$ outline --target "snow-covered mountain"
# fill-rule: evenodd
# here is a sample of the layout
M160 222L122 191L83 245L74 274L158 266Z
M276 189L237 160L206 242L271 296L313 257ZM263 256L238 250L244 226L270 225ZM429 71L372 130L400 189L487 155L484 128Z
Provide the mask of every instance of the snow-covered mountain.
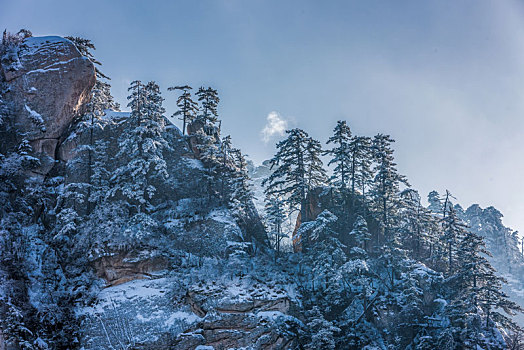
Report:
M510 282L503 288L519 300L524 299L522 284L524 262L516 233L502 225L500 212L493 208L443 206L436 193L429 209L422 206L418 192L398 185L407 181L396 171L389 136L377 134L371 151L371 139L359 137L360 157L370 157L369 163L361 162L362 189L375 186L370 192L343 185L328 183L317 154L321 144L296 128L292 145L305 143L310 174L319 175L305 186L304 167L295 167L295 153L281 152L282 162L272 168L269 161L255 167L221 135L216 118L216 91L210 88L197 90L202 104L192 113L189 89L181 87L189 127L181 130L165 119L159 87L154 83L131 82L130 112L119 111L84 38L34 37L23 31L17 35L5 34L0 49L0 349L466 349L499 349L522 346L519 330L502 312L520 309L498 288L501 283L491 266ZM294 212L282 223L278 217L264 217L264 180L278 170L303 193ZM273 250L272 225L288 234L287 249ZM493 256L485 260L483 241ZM332 152L339 160L349 155L343 153ZM339 130L350 130L341 121ZM272 185L286 187L284 181Z

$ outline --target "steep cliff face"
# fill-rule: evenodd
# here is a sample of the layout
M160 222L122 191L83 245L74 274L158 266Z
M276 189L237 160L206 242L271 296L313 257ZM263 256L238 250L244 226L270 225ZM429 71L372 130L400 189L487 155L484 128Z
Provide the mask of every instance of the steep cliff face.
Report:
M8 59L4 59L1 64L3 76L9 87L4 96L4 102L9 105L10 113L16 116L14 123L19 133L25 134L25 138L29 140L33 149L40 159L42 164L41 168L36 171L42 175L47 174L54 164L56 149L74 118L80 114L84 105L88 100L90 91L95 82L95 72L94 67L90 60L82 56L73 43L66 39L52 36L53 37L30 37L22 41Z

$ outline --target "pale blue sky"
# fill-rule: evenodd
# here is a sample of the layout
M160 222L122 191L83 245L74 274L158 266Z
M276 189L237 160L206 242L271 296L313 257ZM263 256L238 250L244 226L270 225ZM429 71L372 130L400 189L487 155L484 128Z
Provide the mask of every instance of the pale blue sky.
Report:
M277 135L265 144L261 134L268 115L274 110L291 126L301 127L324 143L337 119L346 119L356 134L390 133L397 141L395 146L399 168L424 197L430 189L450 189L463 204L495 205L506 215L505 223L524 231L524 182L522 178L524 166L524 4L520 1L491 0L449 1L309 1L82 1L2 0L0 12L0 23L11 32L27 26L36 35L76 35L90 38L97 47L96 55L103 64L102 70L111 77L115 97L124 106L127 86L132 79L156 80L164 90L168 112L172 113L175 97L167 93L167 87L174 84L210 85L218 89L222 100L220 110L224 132L232 135L234 142L255 160L260 161L272 156Z

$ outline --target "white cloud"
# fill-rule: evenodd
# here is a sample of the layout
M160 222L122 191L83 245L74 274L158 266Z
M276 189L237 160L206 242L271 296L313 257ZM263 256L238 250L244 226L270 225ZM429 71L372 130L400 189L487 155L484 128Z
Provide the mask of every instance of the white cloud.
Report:
M283 136L288 125L288 121L282 118L276 111L273 111L268 114L267 118L267 122L261 132L262 139L265 143L269 142L272 137L277 136Z

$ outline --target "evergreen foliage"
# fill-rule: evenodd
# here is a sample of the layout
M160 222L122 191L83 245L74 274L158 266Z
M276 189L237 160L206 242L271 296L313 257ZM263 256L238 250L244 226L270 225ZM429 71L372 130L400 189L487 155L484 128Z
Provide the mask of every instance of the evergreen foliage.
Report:
M266 196L273 196L282 197L284 201L291 211L301 210L302 216L305 217L304 206L304 202L309 191L316 186L322 185L326 179L325 171L322 167L322 162L320 158L321 152L321 147L319 142L313 139L304 131L300 129L292 129L286 131L288 137L277 144L277 153L270 161L271 169L275 168L274 172L262 183L266 186L265 191Z
M180 90L181 93L177 100L177 107L179 108L173 115L173 117L179 117L183 122L182 132L184 136L186 132L186 126L190 123L195 120L198 109L198 104L192 100L190 89L192 89L189 85L170 87L169 86L168 91Z
M132 160L127 164L121 166L116 170L111 178L111 187L108 195L112 197L117 196L122 196L133 211L139 213L150 211L153 206L152 200L158 189L153 185L153 181L165 181L169 176L166 170L166 163L163 157L163 151L170 147L162 135L165 129L164 111L162 104L163 99L160 95L159 87L154 81L145 85L138 81L133 81L129 89L131 93L128 98L130 101L128 105L132 109L129 122L131 126L120 138L119 144L120 150L116 157L123 156L128 157Z

